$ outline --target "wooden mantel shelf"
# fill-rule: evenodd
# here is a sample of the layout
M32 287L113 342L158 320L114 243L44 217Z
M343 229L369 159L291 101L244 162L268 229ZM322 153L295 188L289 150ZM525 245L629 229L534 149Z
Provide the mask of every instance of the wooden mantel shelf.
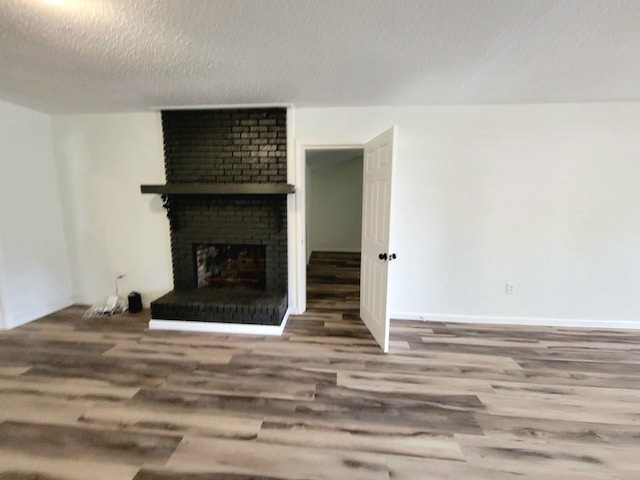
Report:
M141 193L146 194L181 195L269 195L290 194L294 193L295 189L293 185L281 183L172 183L174 184L156 185L141 185Z

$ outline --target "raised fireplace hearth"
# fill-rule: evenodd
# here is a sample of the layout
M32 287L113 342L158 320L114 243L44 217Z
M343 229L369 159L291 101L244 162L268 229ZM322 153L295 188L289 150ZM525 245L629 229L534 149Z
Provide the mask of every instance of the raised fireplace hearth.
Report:
M198 290L174 290L152 302L152 318L159 320L189 321L260 325L280 325L288 307L287 296L284 292L274 292L251 290L239 290L231 288L223 288L214 292Z
M208 322L280 326L288 308L287 289L287 222L286 195L293 192L293 186L286 184L286 108L268 108L264 109L243 109L164 111L162 117L165 153L166 185L142 185L142 193L162 194L170 226L174 290L150 303L153 320Z

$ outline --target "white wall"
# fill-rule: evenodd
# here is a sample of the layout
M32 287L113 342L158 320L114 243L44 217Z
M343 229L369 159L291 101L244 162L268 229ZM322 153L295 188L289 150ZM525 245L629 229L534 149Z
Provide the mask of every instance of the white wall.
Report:
M394 124L398 125L398 157L394 174L394 249L399 258L392 265L390 308L396 317L476 320L550 323L553 319L588 325L588 320L610 326L640 321L640 188L640 104L579 104L571 105L382 108L296 109L293 128L297 145L359 145ZM159 113L54 116L52 120L76 301L95 302L112 292L115 273L126 271L121 293L134 289L143 291L145 303L172 288L168 222L158 196L139 194L140 183L164 183L161 125ZM515 295L504 295L505 282L515 283ZM292 235L292 253L305 247ZM295 186L304 193L304 180ZM302 161L298 147L294 161Z
M75 302L90 303L101 301L114 291L114 278L120 271L127 274L120 282L120 293L123 297L131 290L141 291L145 305L172 288L172 278L168 221L159 196L140 194L140 184L165 184L161 121L159 113L137 113L133 114L61 115L52 117L55 153L61 181L66 233L69 245Z
M359 252L361 248L362 190L362 171L363 165L362 154L354 156L354 152L350 152L349 157L337 162L327 160L323 158L311 159L307 156L307 174L309 181L307 188L307 222L308 228L307 247L309 251L342 251Z
M611 325L640 324L640 104L598 104L400 108L359 108L297 109L295 119L296 142L301 145L361 144L393 124L398 125L398 158L395 164L393 202L393 249L399 257L391 266L390 307L395 317L578 324ZM505 295L505 282L515 283L515 295Z
M0 319L4 328L12 328L53 312L71 304L71 289L68 254L64 236L57 174L53 156L50 120L46 115L0 101Z
M7 324L5 319L6 315L4 311L3 300L3 293L5 289L4 284L5 283L4 278L3 252L2 239L2 228L0 224L0 329L4 329L9 328Z

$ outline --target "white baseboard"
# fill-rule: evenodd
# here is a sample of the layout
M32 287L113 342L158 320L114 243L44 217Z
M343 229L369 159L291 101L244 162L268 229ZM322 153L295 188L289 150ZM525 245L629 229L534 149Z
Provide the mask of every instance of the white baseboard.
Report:
M535 317L480 316L468 315L456 315L429 313L395 312L390 315L391 319L456 323L485 324L510 325L545 326L582 328L611 329L640 329L640 321L631 321L579 319Z
M325 252L330 253L358 253L362 252L360 247L354 248L345 248L331 247L325 248L319 247L317 248L312 249L311 253L315 252L319 252L321 253Z
M194 321L163 320L159 319L150 319L149 324L149 330L166 330L192 332L212 333L235 334L274 336L281 336L284 330L290 314L290 310L288 309L280 325L260 325L229 323L225 323Z

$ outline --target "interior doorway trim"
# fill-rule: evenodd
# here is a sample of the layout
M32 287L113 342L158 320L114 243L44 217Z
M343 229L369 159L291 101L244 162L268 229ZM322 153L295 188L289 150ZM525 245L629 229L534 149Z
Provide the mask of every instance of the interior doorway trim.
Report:
M289 292L293 291L295 296L293 304L295 314L301 314L306 311L307 299L306 291L307 285L306 271L307 261L306 247L307 243L306 230L306 151L314 150L364 149L364 144L341 144L312 141L296 141L295 148L295 183L296 189L295 200L295 219L291 243L291 256L293 260L295 273L291 279L294 283L291 287Z

